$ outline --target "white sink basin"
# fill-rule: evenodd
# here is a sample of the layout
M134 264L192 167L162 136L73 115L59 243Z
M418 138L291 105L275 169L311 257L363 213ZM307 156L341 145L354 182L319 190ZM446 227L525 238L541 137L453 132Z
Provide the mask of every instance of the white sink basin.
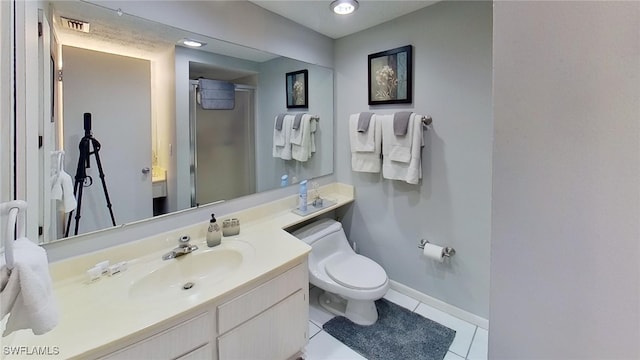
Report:
M129 296L135 298L156 297L166 293L173 293L177 294L182 292L186 295L194 293L204 286L209 286L227 278L246 264L249 257L253 255L253 248L247 243L237 240L231 245L226 243L214 248L201 248L191 253L176 258L163 261L159 267L132 282L129 287Z

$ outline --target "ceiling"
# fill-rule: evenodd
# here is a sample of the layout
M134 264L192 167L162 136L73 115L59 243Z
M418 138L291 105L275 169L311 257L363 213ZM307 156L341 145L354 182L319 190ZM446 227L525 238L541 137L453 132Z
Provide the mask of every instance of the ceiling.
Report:
M329 7L331 0L298 0L294 1L288 0L249 0L253 3L265 9L280 15L326 36L336 39L346 36L385 22L433 4L438 1L422 0L407 1L401 0L359 0L359 8L353 13L349 15L335 15Z

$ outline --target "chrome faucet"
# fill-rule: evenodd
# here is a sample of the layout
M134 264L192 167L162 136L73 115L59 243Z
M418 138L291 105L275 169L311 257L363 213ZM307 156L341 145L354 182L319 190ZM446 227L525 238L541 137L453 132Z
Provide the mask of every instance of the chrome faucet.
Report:
M191 253L199 248L195 245L189 245L190 238L188 235L184 235L179 238L178 243L179 241L179 246L174 249L168 253L164 254L162 257L163 260L167 260L179 257Z

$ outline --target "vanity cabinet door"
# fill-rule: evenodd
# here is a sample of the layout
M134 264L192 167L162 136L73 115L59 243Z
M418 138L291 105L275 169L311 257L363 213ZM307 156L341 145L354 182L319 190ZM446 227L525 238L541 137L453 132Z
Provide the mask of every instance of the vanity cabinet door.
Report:
M308 270L307 261L288 270L284 273L218 306L218 311L217 315L218 323L218 334L223 334L266 310L295 292L301 289L308 289Z
M211 360L213 357L213 350L211 344L207 344L207 345L201 347L185 355L180 357L175 360Z
M134 360L145 359L175 359L197 349L210 342L214 336L211 325L212 320L207 312L184 322L148 338L107 356L101 359L115 360L128 359ZM209 349L209 355L201 353L197 353L193 359L211 359L213 355L210 347L206 347Z
M269 360L290 358L304 347L308 339L308 296L306 291L301 289L254 318L248 321L218 338L219 360L243 360L250 359L255 360L262 359Z

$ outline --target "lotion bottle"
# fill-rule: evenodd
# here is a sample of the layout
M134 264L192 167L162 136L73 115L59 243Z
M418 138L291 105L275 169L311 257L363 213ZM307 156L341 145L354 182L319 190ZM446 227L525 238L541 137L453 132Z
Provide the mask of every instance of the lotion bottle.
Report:
M281 181L280 185L281 187L285 187L289 185L288 178L288 174L287 176L286 174L281 176Z
M213 247L221 244L222 232L219 225L216 221L214 214L211 214L211 218L206 236L206 240L208 247Z
M303 212L307 212L307 180L304 180L300 182L299 196L299 204L298 209Z

